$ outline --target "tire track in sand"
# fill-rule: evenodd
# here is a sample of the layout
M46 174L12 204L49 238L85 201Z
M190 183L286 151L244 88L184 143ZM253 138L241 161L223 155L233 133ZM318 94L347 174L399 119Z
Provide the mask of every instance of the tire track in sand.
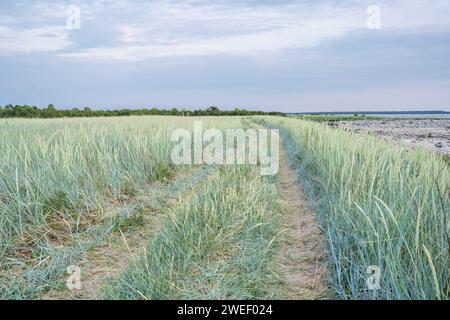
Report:
M327 282L326 256L323 248L324 240L315 218L315 213L309 209L307 199L303 191L297 182L297 173L289 164L287 153L281 142L280 151L280 168L278 176L278 184L281 206L282 227L284 231L281 238L278 254L274 257L284 278L284 285L281 296L282 299L290 299L313 300L330 298L331 294Z

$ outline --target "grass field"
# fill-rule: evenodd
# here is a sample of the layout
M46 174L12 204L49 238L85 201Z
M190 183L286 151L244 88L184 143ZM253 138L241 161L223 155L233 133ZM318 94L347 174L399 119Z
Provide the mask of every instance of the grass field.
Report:
M162 230L152 242L143 256L112 283L107 292L107 297L117 299L245 299L273 297L270 288L276 281L276 276L270 268L273 248L272 243L276 234L275 190L273 184L261 177L254 168L244 167L224 167L217 170L210 179L197 189L195 195L179 201L169 213L169 217Z
M400 147L370 136L359 135L340 129L332 129L319 124L289 119L281 120L266 117L265 122L272 126L283 128L287 145L293 161L298 167L301 179L318 213L317 217L327 237L327 245L332 275L331 283L338 296L345 299L448 299L450 291L449 283L449 259L450 169L444 159L425 150ZM371 292L367 290L364 281L367 268L372 265L380 266L382 276L381 290Z
M276 258L283 242L281 190L278 178L261 176L257 166L174 165L171 160L171 133L178 128L192 129L194 121L201 120L205 128L227 129L268 126L281 129L285 149L314 210L324 238L324 255L328 261L330 297L345 299L449 299L449 257L450 169L443 159L423 150L392 145L374 137L360 135L309 121L274 117L150 117L38 120L0 119L0 151L4 158L0 165L0 298L13 299L81 298L132 299L238 299L289 298L283 290L286 277ZM90 291L72 292L66 288L66 268L71 265L80 265ZM373 264L381 268L381 289L373 291L366 288L367 268Z
M0 149L5 158L0 168L1 183L0 214L1 256L0 295L5 298L40 298L64 289L66 267L83 261L97 246L110 242L118 234L137 232L139 228L146 227L145 216L163 212L167 219L161 233L157 235L149 248L149 261L158 262L159 275L176 273L169 268L192 268L204 258L205 268L219 268L237 269L235 280L225 278L223 292L211 293L199 287L197 296L216 296L255 297L263 294L261 276L269 277L272 272L264 271L270 254L250 254L258 247L270 252L273 238L274 195L273 184L255 174L255 168L231 167L227 170L206 169L172 165L170 155L173 145L170 141L170 134L177 127L191 128L195 119L179 117L137 117L124 119L40 120L3 120L0 124L1 140ZM193 177L184 179L178 178L193 171L213 171L218 173L208 173L208 181L198 194L188 197ZM224 128L243 126L240 118L202 118L205 127ZM186 197L179 203L168 206L164 198L172 195L169 187L184 190ZM158 286L142 282L151 292L144 291L152 298L170 297L168 289L158 291ZM122 287L116 292L108 290L108 296L134 297ZM241 289L238 284L241 277L254 282ZM145 194L160 192L160 200L146 199ZM132 265L131 256L126 251L120 254ZM255 268L254 275L240 271L244 268ZM254 188L253 193L241 193L243 187ZM157 252L162 244L166 253ZM177 221L183 217L193 219L189 221ZM136 272L141 277L154 275ZM180 266L172 265L175 258ZM233 255L226 259L220 256ZM163 278L154 281L165 282Z
M134 118L127 121L116 119L86 119L82 121L64 120L2 120L0 124L0 151L4 158L0 166L1 213L0 218L0 267L8 276L8 285L3 284L1 291L4 295L33 296L36 290L45 289L52 278L64 273L65 267L79 255L85 245L78 237L104 219L106 208L114 204L126 203L150 183L168 178L176 168L172 167L170 161L170 145L168 140L171 121L162 122L157 118L148 119ZM22 282L31 284L24 287Z

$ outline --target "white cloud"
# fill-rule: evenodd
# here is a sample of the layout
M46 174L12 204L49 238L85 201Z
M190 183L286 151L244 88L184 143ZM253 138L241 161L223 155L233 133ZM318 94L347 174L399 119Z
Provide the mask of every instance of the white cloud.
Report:
M73 53L64 53L60 56L70 57L87 58L96 58L118 60L141 60L152 57L159 57L193 55L226 54L234 54L236 55L262 51L273 51L290 48L303 48L315 46L320 41L325 38L330 38L343 36L350 28L344 26L340 28L330 28L326 27L327 23L322 24L284 28L280 30L260 32L250 34L216 37L210 37L198 40L180 39L167 44L133 45L122 45L115 47L92 48ZM127 30L122 39L123 42L138 42L135 36L136 34Z
M63 57L94 58L112 60L142 60L147 58L173 56L221 54L245 54L250 52L273 51L291 48L301 48L315 46L323 40L342 36L358 27L364 27L365 10L359 10L338 8L332 11L328 10L311 14L311 8L301 5L267 6L246 7L233 5L193 5L189 2L180 2L176 4L141 5L139 9L135 8L135 18L132 24L124 24L118 27L120 43L114 46L88 48L77 52L61 53Z
M66 48L70 45L68 38L67 29L64 27L44 27L18 30L7 27L0 26L0 55L5 55L26 54L44 52L53 52Z
M102 0L80 1L83 25L80 36L87 38L94 36L98 38L98 29L109 31L102 36L108 46L97 44L90 47L68 50L58 53L62 57L73 58L136 61L156 57L221 54L246 54L258 52L270 52L293 48L306 48L316 46L328 40L344 37L354 31L366 29L366 10L371 1L344 1L337 3L300 1L283 4L270 4L246 5L232 1L185 1ZM40 0L33 8L34 15L31 19L42 21L43 27L29 29L14 27L0 19L0 55L39 52L54 52L69 48L68 31L62 26L55 26L55 18L60 24L64 24L65 5ZM379 0L378 4L382 10L382 29L397 32L450 31L450 0L423 1L419 0Z
M444 30L448 32L450 31L450 1L446 0L434 0L430 1L416 0L398 0L394 1L384 1L380 6L382 10L382 14L383 26L388 29L408 31L425 31L429 30L436 31L440 31Z
M223 2L199 5L191 1L179 1L175 3L164 1L160 1L152 4L138 1L128 14L133 14L132 23L122 24L119 28L121 42L114 46L86 48L80 51L61 54L66 57L103 59L108 60L142 60L154 57L221 54L243 54L281 50L291 48L304 48L316 46L327 40L342 37L356 30L365 30L367 17L366 10L369 3L364 1L343 2L335 5L317 3L307 5L300 2L283 5L270 5L246 6ZM398 1L381 1L383 28L394 31L421 32L431 29L450 29L450 23L448 17L449 1L443 0L437 1L432 5L418 0ZM126 0L112 0L116 5L124 9Z

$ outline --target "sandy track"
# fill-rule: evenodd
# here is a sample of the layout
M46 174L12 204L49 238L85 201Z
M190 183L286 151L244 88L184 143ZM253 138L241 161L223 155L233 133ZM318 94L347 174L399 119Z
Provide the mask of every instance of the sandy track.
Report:
M297 182L297 175L294 169L290 167L285 149L280 149L279 189L282 207L283 228L284 230L281 241L281 247L278 254L275 258L284 277L285 282L284 291L281 298L286 299L296 299L313 300L330 298L331 294L327 284L327 272L325 254L323 248L324 241L319 228L315 220L315 213L308 208L307 200L305 195Z

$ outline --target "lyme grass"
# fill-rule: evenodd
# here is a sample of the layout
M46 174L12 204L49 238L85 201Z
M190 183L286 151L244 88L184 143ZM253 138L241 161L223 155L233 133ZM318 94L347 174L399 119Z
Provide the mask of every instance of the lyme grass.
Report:
M114 299L250 299L270 297L270 285L278 280L271 268L271 260L277 228L275 204L276 191L273 183L259 175L255 167L243 166L219 168L208 181L194 191L191 197L183 198L173 207L162 231L150 243L145 254L128 268L123 274L113 281L107 291L107 297Z
M448 299L450 291L449 282L449 227L450 201L449 197L450 179L449 167L442 158L423 149L412 149L383 141L375 137L360 135L340 129L332 129L320 124L292 119L278 121L273 118L264 118L267 124L284 127L286 143L293 160L298 167L303 182L318 211L318 219L328 239L328 249L332 273L332 284L339 297L347 299ZM372 265L381 267L381 290L371 291L366 287L367 268Z

